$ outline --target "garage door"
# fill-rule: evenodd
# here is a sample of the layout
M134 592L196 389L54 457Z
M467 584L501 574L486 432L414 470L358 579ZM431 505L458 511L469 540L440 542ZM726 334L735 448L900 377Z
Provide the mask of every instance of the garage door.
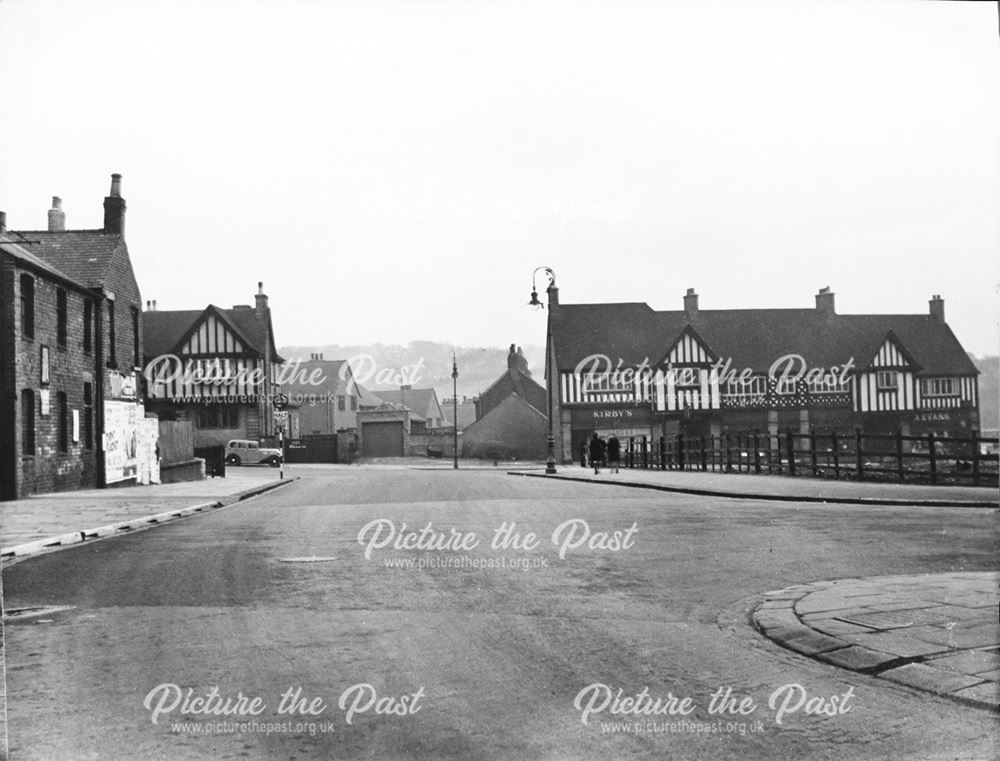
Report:
M403 425L401 421L391 422L363 423L362 437L363 457L396 457L404 455L403 438Z

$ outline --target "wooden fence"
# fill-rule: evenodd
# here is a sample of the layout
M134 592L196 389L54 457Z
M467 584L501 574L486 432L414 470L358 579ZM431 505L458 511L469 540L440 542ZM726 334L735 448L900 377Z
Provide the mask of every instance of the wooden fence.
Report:
M630 437L622 441L622 467L638 469L685 470L801 476L857 480L942 484L998 484L998 439L981 438L975 430L969 438L944 438L933 435L917 436L864 434L859 430L849 434L827 433L797 433L788 430L781 432L687 437L680 435L668 438Z

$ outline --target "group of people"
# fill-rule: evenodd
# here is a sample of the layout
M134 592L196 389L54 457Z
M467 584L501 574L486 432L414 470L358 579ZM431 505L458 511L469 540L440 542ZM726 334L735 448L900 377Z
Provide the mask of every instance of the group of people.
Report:
M589 443L589 462L594 469L595 475L599 473L600 467L606 465L614 474L619 472L621 445L619 440L614 434L606 441L595 432Z

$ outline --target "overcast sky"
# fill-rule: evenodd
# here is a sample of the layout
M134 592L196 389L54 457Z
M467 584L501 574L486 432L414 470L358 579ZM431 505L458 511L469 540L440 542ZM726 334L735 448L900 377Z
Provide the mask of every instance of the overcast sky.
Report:
M656 309L680 309L685 288L696 287L703 308L812 307L817 289L831 286L840 313L925 313L930 295L943 294L948 322L969 351L997 354L1000 269L1000 60L996 3L844 1L734 2L507 2L75 1L0 1L0 205L13 229L44 229L52 195L61 195L69 228L99 228L112 171L123 173L127 240L143 296L167 310L251 302L259 279L270 297L279 345L437 340L466 345L543 344L545 316L526 307L535 266L553 267L564 302L645 301Z

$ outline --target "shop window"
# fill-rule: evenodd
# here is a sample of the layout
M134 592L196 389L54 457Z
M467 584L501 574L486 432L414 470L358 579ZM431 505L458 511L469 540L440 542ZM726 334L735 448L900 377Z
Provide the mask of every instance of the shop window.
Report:
M337 399L338 405L338 411L345 411L346 407L345 395L338 395Z

